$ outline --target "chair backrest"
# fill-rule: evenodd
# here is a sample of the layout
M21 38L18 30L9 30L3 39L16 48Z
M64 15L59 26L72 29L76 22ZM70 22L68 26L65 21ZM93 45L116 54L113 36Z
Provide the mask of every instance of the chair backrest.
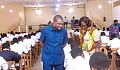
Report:
M111 70L117 70L116 63L116 53L115 55L114 50L112 50L112 55L111 66Z
M108 51L106 47L107 43L103 43L101 49L102 50L103 49L105 54L108 55Z
M0 45L0 51L2 51L2 45Z
M30 49L27 55L29 58L28 59L29 67L31 70L32 64L32 53L31 49Z
M30 67L29 65L29 61L28 57L29 59L28 54L24 54L20 55L22 56L21 60L19 62L20 70L23 70L24 67L24 70L30 70L29 67ZM24 61L24 66L22 66L22 64Z

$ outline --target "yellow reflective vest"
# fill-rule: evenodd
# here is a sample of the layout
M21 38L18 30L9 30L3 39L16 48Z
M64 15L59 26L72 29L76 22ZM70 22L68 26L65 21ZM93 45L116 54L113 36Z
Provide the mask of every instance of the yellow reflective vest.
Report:
M80 41L80 47L83 49L81 50L85 50L86 48L89 49L85 51L88 51L89 52L94 49L95 45L94 37L94 33L98 30L92 26L90 27L86 30L82 29L80 31L80 37L79 35ZM83 38L87 31L89 32L88 35L90 38L89 44L88 45L88 41L84 41Z

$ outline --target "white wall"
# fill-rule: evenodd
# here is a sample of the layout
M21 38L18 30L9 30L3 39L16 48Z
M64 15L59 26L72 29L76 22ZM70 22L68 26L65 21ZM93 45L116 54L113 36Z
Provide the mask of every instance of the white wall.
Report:
M61 15L62 17L63 15L63 19L65 15L69 21L71 20L74 15L76 19L78 19L83 16L85 15L85 10L84 5L79 5L79 9L78 6L73 6L74 11L72 12L74 13L69 14L71 13L67 13L68 9L72 8L70 7L72 6L60 6L58 13L54 14L56 13L53 13L53 9L55 8L49 7L44 7L40 8L40 9L42 13L41 15L36 14L36 12L37 8L25 8L25 20L27 25L36 25L43 24L47 24L50 19L52 21L54 16L57 14Z
M86 11L86 16L87 16L94 22L98 24L102 27L108 27L113 23L112 14L112 6L113 5L109 4L109 0L92 0L86 4L86 6L85 11L86 9L85 13ZM106 17L106 22L103 21L103 17ZM100 10L98 7L100 4L102 7ZM101 28L99 26L96 27Z
M17 4L13 4L15 3L11 4L3 4L5 8L4 9L0 8L0 33L5 32L12 31L13 30L16 28L17 29L15 31L18 31L18 28L17 28L16 27L19 25L20 21L19 12L20 10L19 6L21 5ZM14 11L12 13L8 10L12 9Z
M116 7L113 7L113 20L117 19L117 21L118 19L120 23L120 5ZM112 0L113 3L119 0Z

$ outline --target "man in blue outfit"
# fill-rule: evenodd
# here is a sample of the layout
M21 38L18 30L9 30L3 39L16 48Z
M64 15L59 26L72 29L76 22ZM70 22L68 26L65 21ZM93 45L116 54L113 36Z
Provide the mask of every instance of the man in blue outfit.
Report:
M53 24L51 26L47 26L42 29L41 38L40 36L41 45L43 45L42 52L42 53L43 69L46 70L53 70L54 67L54 70L63 70L64 60L64 54L63 47L66 45L68 37L67 36L67 30L63 28L62 29L63 22L64 24L63 19L61 15L56 15L53 20Z

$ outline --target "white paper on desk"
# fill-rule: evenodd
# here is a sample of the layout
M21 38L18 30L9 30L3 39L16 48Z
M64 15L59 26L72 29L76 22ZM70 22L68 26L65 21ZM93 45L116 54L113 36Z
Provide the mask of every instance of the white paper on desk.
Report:
M117 51L120 56L120 47Z

